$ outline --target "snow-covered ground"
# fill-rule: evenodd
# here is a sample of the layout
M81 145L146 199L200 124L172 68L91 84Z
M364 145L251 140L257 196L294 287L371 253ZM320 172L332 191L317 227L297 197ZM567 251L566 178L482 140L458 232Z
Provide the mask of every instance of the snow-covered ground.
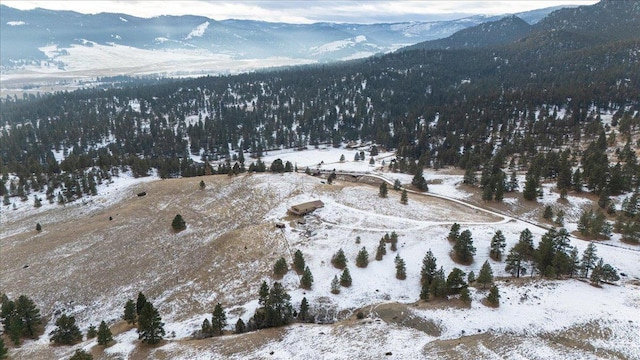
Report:
M480 303L487 292L472 288L472 308L445 307L413 307L419 296L420 270L425 253L431 249L447 275L455 267L478 274L482 262L488 260L496 276L508 277L503 264L489 258L489 244L496 230L501 229L507 240L507 250L517 242L520 233L525 227L532 231L536 245L545 230L528 222L484 212L480 209L418 194L410 194L408 206L400 204L398 193L390 190L388 199L380 199L377 187L338 181L335 186L321 185L319 179L299 173L281 175L259 174L231 179L233 183L244 182L282 200L263 216L265 222L285 221L288 227L282 232L291 250L300 249L313 274L314 282L311 290L299 289L299 277L292 270L281 280L292 297L292 304L297 307L305 296L314 310L329 315L329 319L341 320L370 305L397 303L412 306L411 315L432 322L440 329L440 336L432 336L418 330L377 319L374 312L367 313L367 319L351 324L293 326L284 330L280 338L237 353L235 358L313 359L382 358L386 352L392 352L395 358L438 358L423 351L430 344L472 334L487 333L528 339L508 351L487 350L480 358L608 358L589 351L558 349L544 341L544 337L594 323L608 330L609 337L587 340L594 348L615 351L630 359L640 359L640 250L598 245L598 255L626 275L616 284L597 288L578 280L517 282L500 280L501 304L499 308L489 308ZM302 173L305 168L372 173L391 180L397 178L404 184L411 183L411 176L383 171L382 161L388 164L393 154L383 153L374 157L375 165L369 165L369 154L364 161L353 162L355 150L328 148L271 152L262 159L268 163L278 158L294 163ZM187 317L177 312L162 313L170 340L156 350L176 359L204 359L224 357L215 346L193 352L186 343L174 341L188 339L209 313ZM66 205L80 209L106 208L128 196L134 196L133 185L156 179L152 177L137 179L124 174L99 187L98 194L87 202ZM452 246L445 238L453 221L462 224L462 228L471 230L477 252L472 264L465 266L454 263L449 255ZM432 183L430 191L442 197L465 199L471 195L458 189L462 176L425 170L425 178ZM163 309L174 309L174 304L158 304L172 301L172 296L185 290L206 303L217 298L219 289L198 289L188 282L165 291L161 297L152 300ZM330 264L331 257L340 247L345 251L353 282L351 288L342 288L339 294L331 294L331 280L341 272ZM288 206L313 199L321 199L326 206L307 216L306 225L294 224L284 219ZM127 331L115 337L117 344L106 349L106 354L127 359L135 351L136 331ZM3 224L35 212L45 212L59 205L43 202L43 208L33 209L31 198L29 202L17 204L17 209L2 207ZM257 299L227 308L230 331L239 317L246 322L258 306ZM382 261L374 260L376 246L383 235L393 231L399 235L398 252L388 250ZM407 280L395 279L395 255L401 256L407 264ZM356 254L364 246L370 254L369 267L362 269L354 266ZM546 187L542 204L556 204L557 196ZM572 238L571 242L582 254L588 243ZM576 214L566 215L567 229L575 229ZM2 238L25 229L3 227ZM568 202L578 207L588 200L569 196ZM101 318L118 319L120 308L111 314L100 314ZM94 342L86 342L76 346L90 348ZM273 282L269 274L264 274L264 281ZM239 340L245 335L224 337ZM23 347L37 346L28 342Z

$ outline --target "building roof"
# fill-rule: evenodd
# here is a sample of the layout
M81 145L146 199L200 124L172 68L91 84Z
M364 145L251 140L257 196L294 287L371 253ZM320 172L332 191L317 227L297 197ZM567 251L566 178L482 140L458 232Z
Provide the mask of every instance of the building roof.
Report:
M309 213L319 208L320 208L324 207L324 203L322 201L318 200L314 200L314 201L307 202L295 205L290 208L289 211L290 212L296 215L304 215Z

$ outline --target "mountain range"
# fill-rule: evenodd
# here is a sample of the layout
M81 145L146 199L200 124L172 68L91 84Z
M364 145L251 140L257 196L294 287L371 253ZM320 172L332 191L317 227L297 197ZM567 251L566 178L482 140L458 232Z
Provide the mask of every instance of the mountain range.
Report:
M405 46L448 37L456 32L500 19L503 16L488 16L480 15L449 21L366 24L346 24L330 23L294 24L241 20L228 20L218 21L200 16L163 16L151 18L142 18L124 14L104 13L89 15L68 11L57 11L41 9L20 10L0 5L0 64L4 75L27 69L47 72L84 70L112 74L122 73L132 75L165 71L172 73L195 71L231 71L238 68L254 68L305 63L320 63L354 59L393 51ZM559 7L553 7L515 14L524 25L535 24ZM257 63L249 65L251 59Z

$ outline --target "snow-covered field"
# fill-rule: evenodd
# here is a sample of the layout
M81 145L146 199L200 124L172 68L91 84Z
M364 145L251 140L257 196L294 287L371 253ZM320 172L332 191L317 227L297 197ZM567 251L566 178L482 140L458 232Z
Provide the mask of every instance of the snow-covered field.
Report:
M263 193L269 204L258 204L253 213L266 226L273 241L286 241L286 246L276 246L262 259L246 265L259 278L273 284L269 271L273 259L282 256L290 259L290 251L301 249L315 279L311 290L299 289L299 277L292 270L281 280L289 292L296 308L305 296L315 311L338 323L332 325L296 324L248 347L228 351L232 343L254 340L261 332L197 341L187 341L209 313L185 309L184 304L197 303L204 309L211 309L221 298L228 313L229 331L240 317L246 322L257 308L257 284L245 285L242 279L230 279L205 286L199 274L191 272L175 286L165 288L150 299L159 307L169 339L148 356L179 359L244 358L297 359L319 359L384 358L387 352L400 359L430 358L605 359L640 359L640 248L617 248L615 239L597 246L599 256L625 274L619 283L596 288L581 280L535 280L513 281L504 270L504 263L489 259L489 242L499 228L507 238L507 250L516 243L520 232L527 227L534 235L536 245L545 230L530 223L462 204L471 194L458 190L462 176L425 170L425 178L435 183L429 187L439 198L410 193L408 205L401 205L399 193L390 190L388 199L379 198L377 186L338 181L332 185L322 184L320 179L302 173L305 167L348 172L365 172L410 184L411 176L383 171L382 161L389 163L391 153L376 155L374 165L369 165L369 156L363 161L353 162L355 150L327 148L293 152L270 152L264 159L267 163L279 158L297 165L301 173L280 175L262 174L205 178L212 199L190 198L189 208L182 211L206 213L221 228L211 229L211 220L191 222L188 230L178 235L187 246L199 246L204 251L218 246L215 237L252 222L242 218L227 221L219 210L211 210L215 201L227 201L231 207L245 207L252 197L238 197L237 189L250 188L253 196ZM501 307L491 309L481 303L487 291L471 288L472 304L470 308L418 303L420 271L423 257L428 250L432 251L447 275L454 267L477 273L485 259L491 264L501 293ZM125 174L99 187L99 194L83 204L71 204L60 210L58 205L43 204L41 209L33 209L31 202L17 204L17 209L2 207L2 247L10 252L18 245L9 242L32 229L20 219L45 215L48 222L72 220L83 215L109 211L114 205L128 201L151 178L133 179ZM83 327L104 319L116 320L120 317L122 299L114 301L96 293L92 303L76 303L71 311ZM449 255L452 246L445 238L453 221L472 232L477 253L472 264L465 266L454 263ZM331 257L341 247L346 253L354 285L335 295L331 293L331 280L341 272L330 264ZM101 358L132 358L138 349L135 331L129 330L115 336L117 343L106 349ZM375 309L384 304L396 304L401 307L397 314L433 324L438 334L429 333L380 315ZM307 216L306 224L299 224L286 218L287 207L313 199L321 199L326 206ZM381 262L373 259L380 237L393 231L399 235L398 252L388 251ZM140 287L152 286L139 279L122 279L115 285L122 294L135 294ZM46 333L39 341L25 343L16 356L30 356L49 346ZM395 279L394 257L398 254L406 261L407 280ZM370 254L370 265L363 269L354 266L356 254L363 246ZM73 349L58 349L38 358L69 356ZM569 197L566 208L583 206L585 198ZM155 282L163 283L166 276L175 277L174 271L155 273ZM150 234L162 247L176 240ZM269 225L279 221L287 223L281 235ZM582 252L589 243L572 238L570 242ZM566 228L575 229L576 216L568 213ZM177 200L158 200L157 209L164 209ZM557 202L546 189L542 204ZM365 319L356 321L352 315L365 308ZM87 341L73 348L95 348L95 342ZM54 250L53 256L64 256L69 247ZM2 288L9 288L12 297L18 290L3 282ZM173 180L163 180L156 183L168 187ZM14 270L2 266L2 271L12 276ZM236 294L233 300L222 293ZM532 221L532 217L526 214L524 220ZM459 199L454 203L443 198Z

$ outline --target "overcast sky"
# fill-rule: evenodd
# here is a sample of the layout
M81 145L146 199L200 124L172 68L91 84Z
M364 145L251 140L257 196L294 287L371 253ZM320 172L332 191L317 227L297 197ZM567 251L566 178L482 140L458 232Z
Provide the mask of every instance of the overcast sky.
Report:
M422 0L406 1L382 0L376 1L352 0L331 1L317 0L295 1L280 0L248 1L219 1L203 0L181 1L55 1L3 0L1 4L20 9L32 9L37 7L56 10L68 10L93 14L102 12L123 13L140 17L152 17L162 15L201 15L215 20L234 19L245 19L275 22L300 23L329 22L366 23L414 21L449 20L477 14L494 15L512 13L560 5L589 5L598 2L593 0L529 1L426 1Z

